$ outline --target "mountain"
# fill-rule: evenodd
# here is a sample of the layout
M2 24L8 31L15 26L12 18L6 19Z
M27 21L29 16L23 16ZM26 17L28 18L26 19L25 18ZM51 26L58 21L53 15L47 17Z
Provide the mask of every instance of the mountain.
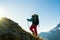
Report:
M42 32L38 35L42 38L44 39L42 40L47 40L48 33L46 32Z
M60 22L56 27L49 31L48 36L48 40L60 40Z
M1 18L0 23L0 40L43 40L41 39L40 38L33 35L27 32L20 27L22 26L20 26L15 22L7 18Z
M38 35L40 36L45 40L60 40L60 22L58 25L48 32L42 32Z

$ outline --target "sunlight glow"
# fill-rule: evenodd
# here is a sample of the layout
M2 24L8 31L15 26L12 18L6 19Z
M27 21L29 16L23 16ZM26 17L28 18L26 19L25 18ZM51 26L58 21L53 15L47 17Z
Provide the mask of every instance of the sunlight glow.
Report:
M3 17L4 17L5 10L4 7L0 7L0 18Z
M1 17L0 19L1 21Z

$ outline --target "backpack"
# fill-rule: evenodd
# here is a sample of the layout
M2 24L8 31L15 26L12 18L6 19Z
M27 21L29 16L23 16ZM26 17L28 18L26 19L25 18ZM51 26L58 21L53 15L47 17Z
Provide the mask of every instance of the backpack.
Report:
M35 15L32 15L33 19L32 23L36 25L40 24L39 23L39 19L37 14L33 14Z

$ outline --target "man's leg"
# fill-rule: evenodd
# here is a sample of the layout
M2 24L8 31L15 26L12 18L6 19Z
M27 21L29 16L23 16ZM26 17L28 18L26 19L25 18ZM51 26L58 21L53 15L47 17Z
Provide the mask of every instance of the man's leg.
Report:
M37 34L37 25L34 25L34 32L36 36Z
M34 25L31 25L30 29L34 35L34 29L33 31Z

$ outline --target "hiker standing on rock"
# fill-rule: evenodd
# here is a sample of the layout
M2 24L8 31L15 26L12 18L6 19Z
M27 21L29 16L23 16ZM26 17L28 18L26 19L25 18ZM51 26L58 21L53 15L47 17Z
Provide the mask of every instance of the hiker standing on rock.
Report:
M37 14L33 14L35 15L32 15L31 19L26 19L31 22L32 22L32 24L30 28L30 30L31 30L33 34L37 36L38 35L37 32L37 26L39 23L39 19Z

